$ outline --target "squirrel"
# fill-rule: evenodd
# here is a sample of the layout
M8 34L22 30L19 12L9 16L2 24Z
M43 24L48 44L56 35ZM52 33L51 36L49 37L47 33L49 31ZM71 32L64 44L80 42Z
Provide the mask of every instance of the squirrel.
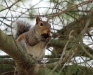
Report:
M42 60L45 54L45 49L51 37L50 38L50 33L51 25L46 21L42 21L38 15L36 18L36 22L35 26L31 28L31 24L25 21L19 20L15 21L16 28L15 31L16 29L15 38L16 42L20 44L22 48L23 48L31 55L32 55L33 58L39 61L40 60Z

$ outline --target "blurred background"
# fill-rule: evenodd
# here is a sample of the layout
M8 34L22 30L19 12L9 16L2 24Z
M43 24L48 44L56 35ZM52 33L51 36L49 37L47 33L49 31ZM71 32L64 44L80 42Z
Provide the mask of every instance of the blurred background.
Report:
M56 62L60 60L64 60L60 63L63 65L54 69L54 70L62 75L92 75L93 73L93 33L93 1L91 0L0 0L0 29L9 36L13 36L14 32L14 29L13 24L15 20L20 19L24 19L28 20L29 19L33 27L35 24L35 20L36 16L40 16L42 20L48 20L48 21L51 25L51 35L52 37L50 42L48 45L46 50L44 60L43 58L44 63L51 63ZM0 51L0 73L1 73L14 70L14 65L11 57L7 54L1 50Z

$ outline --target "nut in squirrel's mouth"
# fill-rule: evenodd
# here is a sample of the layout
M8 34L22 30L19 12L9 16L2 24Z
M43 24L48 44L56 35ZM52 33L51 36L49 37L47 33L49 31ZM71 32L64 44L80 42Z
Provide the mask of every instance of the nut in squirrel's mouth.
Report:
M42 38L46 38L46 39L50 37L50 35L48 34L44 34L46 33L42 34L41 35Z
M46 39L50 37L50 31L51 30L47 29L46 30L45 29L41 35L42 38Z

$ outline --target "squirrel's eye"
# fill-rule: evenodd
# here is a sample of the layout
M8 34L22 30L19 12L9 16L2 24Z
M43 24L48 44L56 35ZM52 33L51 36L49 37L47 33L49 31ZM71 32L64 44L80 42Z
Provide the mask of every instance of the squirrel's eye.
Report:
M40 23L40 26L43 26L43 23Z

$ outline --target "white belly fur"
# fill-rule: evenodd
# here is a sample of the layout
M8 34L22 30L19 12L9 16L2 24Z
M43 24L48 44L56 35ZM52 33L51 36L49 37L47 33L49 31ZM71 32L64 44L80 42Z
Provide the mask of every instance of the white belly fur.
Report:
M37 60L41 60L44 56L45 52L45 42L42 41L40 42L36 45L32 47L31 46L27 46L26 49L28 53L32 55L33 58Z
M32 55L33 58L37 60L41 60L44 56L45 55L45 51L46 43L42 41L37 44L36 45L31 47L32 46L27 45L25 41L23 40L22 39L19 43L22 47L22 48L26 49L28 53Z

